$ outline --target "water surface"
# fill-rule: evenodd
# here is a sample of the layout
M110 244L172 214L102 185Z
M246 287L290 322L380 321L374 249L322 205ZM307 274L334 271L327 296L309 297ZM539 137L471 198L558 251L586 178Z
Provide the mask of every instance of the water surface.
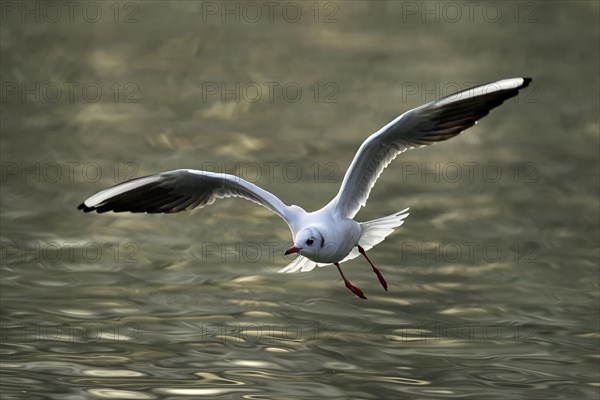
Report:
M465 398L478 399L590 399L598 397L598 69L598 5L593 2L483 2L471 10L437 3L405 2L276 2L274 8L235 2L83 2L71 15L63 8L59 17L44 3L3 2L1 34L2 107L1 128L2 155L1 228L2 252L2 399L160 398L333 399ZM446 143L402 154L383 174L358 218L364 222L409 207L412 211L404 226L369 253L390 283L385 293L364 259L344 264L347 276L368 295L366 302L346 290L334 268L290 275L275 273L290 260L282 255L291 238L285 222L249 202L230 198L193 213L177 215L83 215L75 207L92 193L130 178L181 167L235 173L310 211L321 207L335 194L356 149L368 135L405 110L474 84L525 74L534 78L532 86L462 135Z

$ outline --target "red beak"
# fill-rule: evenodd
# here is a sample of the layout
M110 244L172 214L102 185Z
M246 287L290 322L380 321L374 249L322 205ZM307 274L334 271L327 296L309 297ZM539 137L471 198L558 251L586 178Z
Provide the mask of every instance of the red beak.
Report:
M297 253L300 249L294 246L290 248L285 251L284 255L288 255L293 253Z

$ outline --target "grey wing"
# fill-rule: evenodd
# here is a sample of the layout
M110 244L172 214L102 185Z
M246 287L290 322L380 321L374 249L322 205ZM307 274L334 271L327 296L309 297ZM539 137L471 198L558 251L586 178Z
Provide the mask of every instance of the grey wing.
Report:
M348 218L353 218L361 207L365 205L371 189L382 172L397 155L409 149L425 146L452 138L473 125L481 118L488 114L490 110L498 106L508 99L518 94L519 90L527 86L531 80L530 78L513 78L494 82L472 88L443 98L411 110L401 115L365 140L359 149L346 173L339 192L329 205Z
M294 223L295 209L287 206L276 196L241 178L227 174L189 169L180 169L134 179L114 186L98 193L85 200L78 208L86 212L94 212L102 213L110 211L119 212L172 213L199 208L212 204L217 198L236 197L247 199L265 207L278 215L286 221L291 228Z

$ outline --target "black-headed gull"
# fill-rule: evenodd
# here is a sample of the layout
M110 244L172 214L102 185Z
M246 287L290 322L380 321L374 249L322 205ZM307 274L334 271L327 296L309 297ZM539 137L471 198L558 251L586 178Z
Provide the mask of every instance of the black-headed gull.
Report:
M171 213L197 208L212 204L216 198L237 197L247 199L265 207L278 215L288 224L293 236L293 245L284 254L299 253L298 257L279 272L311 271L315 266L335 264L347 288L361 298L366 299L361 289L351 284L342 271L340 264L361 254L366 258L386 291L387 284L380 272L369 259L365 252L384 240L396 228L402 225L408 214L408 208L380 219L359 223L353 219L360 208L365 205L371 189L386 166L399 154L409 149L421 147L452 138L473 125L491 110L515 95L530 82L531 78L513 78L490 83L465 90L429 103L404 113L367 138L361 145L345 175L338 194L324 207L314 212L308 212L296 205L287 206L278 197L243 179L234 175L189 169L180 169L134 179L104 190L88 198L77 208L87 212L96 211L100 213L109 211L120 212Z

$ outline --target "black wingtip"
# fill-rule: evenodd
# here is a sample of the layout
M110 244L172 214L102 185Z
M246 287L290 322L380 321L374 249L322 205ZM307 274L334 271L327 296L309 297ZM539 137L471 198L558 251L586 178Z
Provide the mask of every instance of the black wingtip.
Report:
M522 88L526 87L528 86L531 81L532 83L532 78L528 77L524 77L523 79L524 81L521 87Z
M84 204L86 203L82 203L76 208L79 210L83 210L83 212L87 213L91 212L95 210L96 209L92 207L88 207Z

